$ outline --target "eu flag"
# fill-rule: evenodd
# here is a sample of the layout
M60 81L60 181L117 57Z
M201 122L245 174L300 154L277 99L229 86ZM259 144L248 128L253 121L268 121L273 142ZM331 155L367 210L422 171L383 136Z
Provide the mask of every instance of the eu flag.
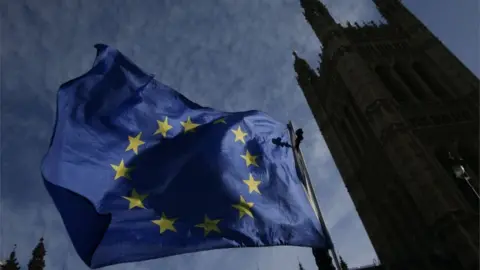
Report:
M223 112L198 105L144 72L118 51L105 45L96 45L97 55L93 67L83 75L62 85L57 95L57 117L51 144L41 167L47 189L60 213L76 251L86 264L94 268L126 262L139 261L197 251L236 247L253 247L287 245L321 248L330 245L297 174L292 149L271 141L290 142L287 126L259 111Z

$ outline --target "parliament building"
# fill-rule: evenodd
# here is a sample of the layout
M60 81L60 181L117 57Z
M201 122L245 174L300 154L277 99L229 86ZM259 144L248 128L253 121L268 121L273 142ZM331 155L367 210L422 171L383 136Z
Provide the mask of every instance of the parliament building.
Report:
M319 0L301 0L305 17L323 46L320 67L315 70L294 52L298 81L381 263L384 270L479 270L479 80L435 35L398 0L372 0L387 23L348 24L344 27L334 20L325 6Z

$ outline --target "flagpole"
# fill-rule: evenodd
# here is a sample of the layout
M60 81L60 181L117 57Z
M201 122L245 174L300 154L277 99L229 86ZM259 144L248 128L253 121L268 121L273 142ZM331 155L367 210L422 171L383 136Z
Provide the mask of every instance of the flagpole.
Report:
M321 225L325 235L331 243L331 247L330 249L336 269L340 270L340 264L335 250L334 245L322 214L313 187L304 158L303 154L299 146L296 145L295 138L296 136L294 127L292 121L289 121L288 126L289 131L291 139L295 162L296 162L301 173L301 180L306 190L307 194L313 202L314 210L316 213Z

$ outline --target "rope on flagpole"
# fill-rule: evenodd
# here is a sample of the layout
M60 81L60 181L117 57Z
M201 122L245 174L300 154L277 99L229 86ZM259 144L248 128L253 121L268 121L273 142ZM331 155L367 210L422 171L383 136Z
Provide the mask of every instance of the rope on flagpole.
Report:
M292 143L292 150L293 148L295 162L296 162L301 173L301 181L305 188L307 195L312 202L313 200L313 207L316 214L319 220L325 235L331 243L331 248L330 248L335 266L339 270L340 270L340 264L335 250L334 245L322 214L311 181L306 164L304 159L303 154L300 148L300 144L303 139L303 132L300 128L296 133L292 121L289 121L288 126L289 131Z

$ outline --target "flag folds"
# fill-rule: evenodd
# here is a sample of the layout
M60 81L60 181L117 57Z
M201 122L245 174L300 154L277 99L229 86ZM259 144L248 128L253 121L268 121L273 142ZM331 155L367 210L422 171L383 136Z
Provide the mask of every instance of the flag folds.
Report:
M50 147L42 163L41 169L47 189L60 213L76 251L85 263L93 268L125 262L138 261L197 251L234 247L251 247L289 245L321 248L328 246L328 241L297 174L292 149L275 141L290 142L287 126L258 111L223 112L198 105L144 72L118 51L105 45L96 45L97 56L93 66L87 73L62 85L57 95L57 117Z

